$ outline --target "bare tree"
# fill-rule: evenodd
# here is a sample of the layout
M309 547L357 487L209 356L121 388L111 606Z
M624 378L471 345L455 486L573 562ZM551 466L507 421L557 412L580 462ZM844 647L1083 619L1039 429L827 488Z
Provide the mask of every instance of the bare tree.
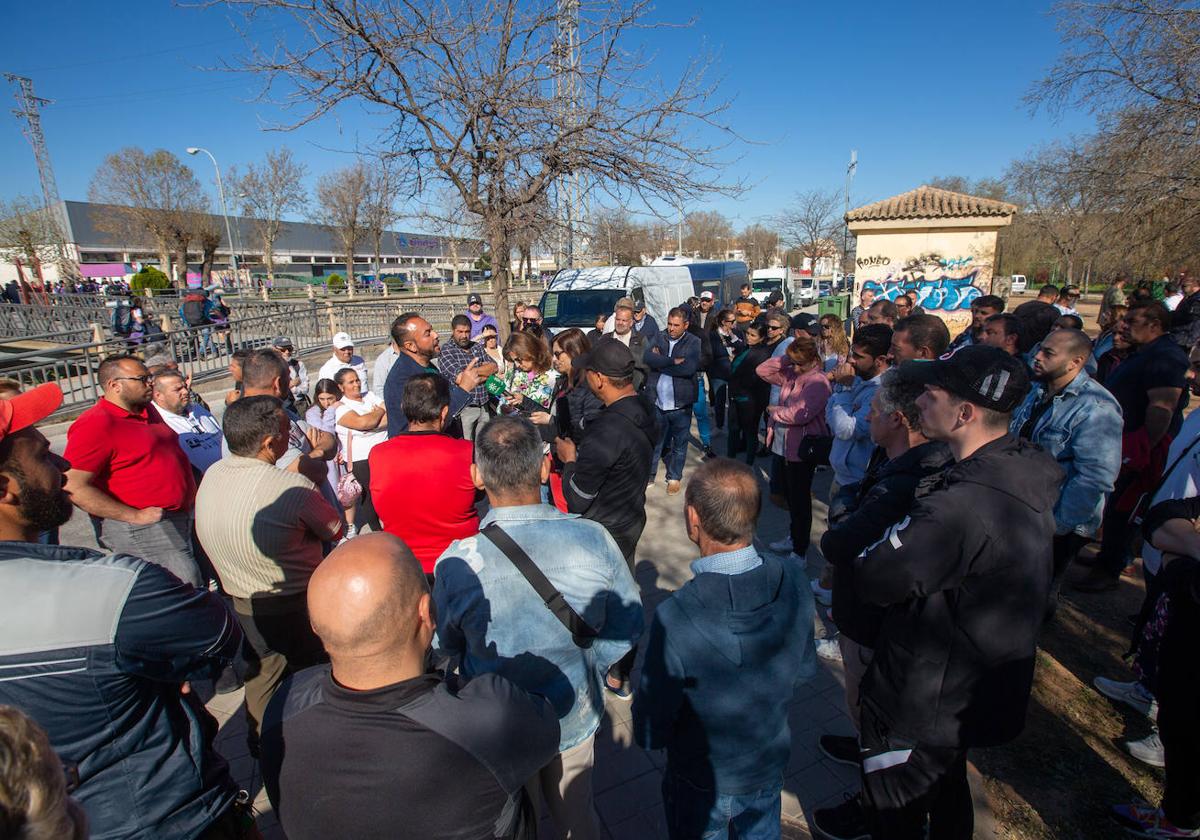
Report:
M398 215L396 210L397 190L396 179L393 166L386 160L376 162L367 172L366 192L363 210L363 225L368 242L373 246L374 270L377 281L381 282L381 254L385 235L397 221Z
M732 225L726 217L715 211L699 211L686 214L684 230L684 247L686 251L697 253L703 258L712 258L723 257L732 241L733 233Z
M244 215L252 219L256 234L261 243L269 283L274 283L274 245L286 226L285 215L302 213L307 203L307 195L302 183L307 171L304 164L297 162L288 148L267 152L263 162L248 165L246 173L240 177L234 169L228 179L238 197Z
M45 207L41 200L24 196L19 196L9 201L0 203L0 255L17 267L23 301L28 302L32 296L44 297L44 278L41 263L58 258L63 237L57 214L52 208ZM25 277L23 268L30 269L31 277L37 282L32 283Z
M641 265L645 256L652 258L658 255L661 245L650 226L638 222L626 211L619 209L603 209L594 213L589 225L594 253L603 254L610 265Z
M737 237L739 245L745 254L750 268L754 269L770 267L775 259L780 242L780 237L778 231L759 223L755 223L745 228Z
M94 222L99 229L123 237L132 246L157 248L163 269L170 275L172 249L178 254L182 243L182 272L175 270L175 282L186 286L186 249L191 236L185 232L187 214L208 211L208 198L192 170L171 152L161 149L151 152L135 147L127 147L107 156L94 175L89 188L89 198L93 202L116 206L93 210Z
M835 238L841 227L840 210L843 197L839 192L814 189L797 194L793 202L776 219L781 241L791 247L810 262L813 276L817 275L817 263L819 259L836 255L837 249Z
M346 261L348 295L354 296L354 261L355 251L367 230L367 224L370 176L365 165L360 160L351 166L322 175L316 184L316 206L313 211L314 219L333 235Z
M992 178L983 178L972 181L961 175L934 177L927 182L930 187L1001 201L1007 201L1008 189L1003 180Z
M200 247L202 256L201 261L201 274L203 286L211 285L212 280L212 271L216 252L222 241L223 237L222 229L218 226L216 218L208 214L196 214L192 220L192 229L195 240Z
M439 236L442 241L443 256L448 257L451 267L451 279L457 283L460 261L472 262L482 254L481 239L478 218L466 212L456 191L443 188L434 192L431 200L419 206L410 218Z
M722 184L716 174L733 132L721 122L727 103L717 100L706 59L694 59L674 79L661 79L641 43L661 25L649 20L650 0L597 0L577 7L577 19L565 27L564 4L555 0L465 0L450 5L439 0L227 0L255 17L283 17L274 44L251 46L244 68L265 75L269 91L300 114L284 128L294 128L325 116L347 100L360 102L382 111L389 123L380 140L401 168L410 195L419 194L432 180L452 186L467 211L477 217L493 256L498 310L508 306L510 238L518 209L533 204L569 178L581 178L593 192L625 205L635 198L647 206L673 207L719 190L734 191L739 186ZM714 142L698 141L700 127L713 128Z

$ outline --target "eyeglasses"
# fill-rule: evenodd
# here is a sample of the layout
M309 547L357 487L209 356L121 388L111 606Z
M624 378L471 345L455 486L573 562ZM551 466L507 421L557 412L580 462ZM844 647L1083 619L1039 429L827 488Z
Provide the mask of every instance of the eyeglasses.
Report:
M129 380L134 381L138 381L145 385L149 385L154 377L149 374L139 376L130 376L114 377L112 381Z
M784 326L769 325L768 328L769 331L780 331L784 329Z
M731 319L726 319L721 322L724 325L731 325L735 323L736 323L735 319L729 318Z

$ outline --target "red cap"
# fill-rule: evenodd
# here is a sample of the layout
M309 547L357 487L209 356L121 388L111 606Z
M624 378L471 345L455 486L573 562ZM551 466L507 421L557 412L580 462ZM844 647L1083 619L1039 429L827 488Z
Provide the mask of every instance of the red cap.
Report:
M0 441L9 434L17 432L34 424L48 416L60 407L63 401L63 394L60 387L55 383L47 383L20 394L8 400L0 400Z

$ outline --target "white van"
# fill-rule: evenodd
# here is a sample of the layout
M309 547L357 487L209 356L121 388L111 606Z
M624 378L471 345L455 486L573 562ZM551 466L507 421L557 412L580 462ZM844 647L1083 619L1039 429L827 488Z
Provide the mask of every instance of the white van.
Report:
M1012 275L1010 279L1011 284L1010 289L1011 293L1025 293L1027 286L1027 280L1025 275Z
M665 325L668 311L684 302L695 293L691 273L684 265L667 266L614 266L562 269L555 274L539 302L544 326L553 334L575 326L586 331L594 328L598 314L611 314L617 300L624 296L645 302L646 308L660 326Z

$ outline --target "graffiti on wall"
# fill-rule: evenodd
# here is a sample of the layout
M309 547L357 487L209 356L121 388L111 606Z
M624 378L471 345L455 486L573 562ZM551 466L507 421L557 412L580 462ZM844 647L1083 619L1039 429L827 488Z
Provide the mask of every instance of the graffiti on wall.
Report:
M982 270L970 256L947 258L935 252L929 252L899 263L879 257L864 257L857 260L859 268L886 266L882 278L863 281L861 289L875 292L876 299L894 300L903 293L916 297L916 305L926 310L956 311L969 309L972 301L985 293L975 284Z

